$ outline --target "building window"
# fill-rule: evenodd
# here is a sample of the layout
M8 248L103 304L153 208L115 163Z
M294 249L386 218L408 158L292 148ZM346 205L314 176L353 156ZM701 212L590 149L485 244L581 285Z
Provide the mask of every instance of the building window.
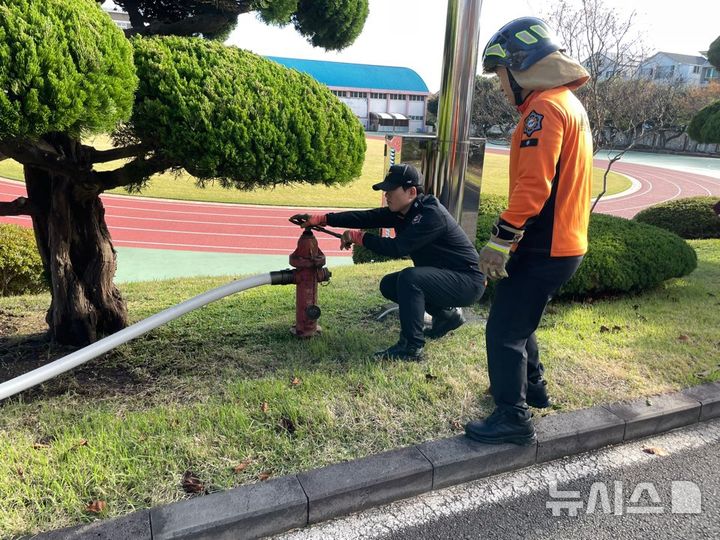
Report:
M405 101L405 95L401 94L390 94L390 99L393 100Z
M693 74L696 74L700 72L700 66L696 65L694 66L693 67Z
M385 99L387 98L387 94L383 93L371 93L371 98L374 99Z
M367 94L366 92L352 91L350 93L350 97L355 98L367 98Z
M409 97L410 101L421 101L421 102L425 101L425 96L419 95L410 95Z
M674 75L675 67L674 65L670 66L658 66L654 76L655 79L672 79Z
M346 97L347 93L346 91L331 90L331 91L335 96L340 97Z
M414 120L421 121L423 120L423 116L411 115L409 117L410 120Z

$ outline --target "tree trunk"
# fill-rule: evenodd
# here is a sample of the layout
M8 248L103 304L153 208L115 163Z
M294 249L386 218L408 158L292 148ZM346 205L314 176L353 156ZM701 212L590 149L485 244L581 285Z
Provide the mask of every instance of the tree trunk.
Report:
M61 343L79 346L88 344L127 326L127 307L120 293L113 283L116 267L116 254L104 219L105 211L97 192L93 190L86 191L66 177L49 173L26 165L25 176L29 199L38 207L33 222L38 248L51 285L52 302L46 317L51 338Z

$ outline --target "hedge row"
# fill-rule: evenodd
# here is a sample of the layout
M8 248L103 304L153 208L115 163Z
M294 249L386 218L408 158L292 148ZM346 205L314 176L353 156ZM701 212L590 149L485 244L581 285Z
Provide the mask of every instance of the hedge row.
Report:
M16 295L39 292L47 288L47 283L43 274L43 267L32 230L9 224L0 224L0 296Z
M674 233L683 238L690 239L720 238L720 198L716 197L701 196L674 200L652 206L641 211L633 218L637 221L665 229Z
M683 239L672 233L654 226L621 218L600 214L593 214L590 221L589 234L589 250L575 276L560 290L559 297L582 297L637 292L655 287L667 279L687 275L696 268L697 260L695 252ZM478 251L488 241L494 220L507 206L507 199L501 196L484 195L480 204L475 244ZM356 263L387 260L363 248L356 248L352 257ZM493 285L490 281L487 296L492 296Z

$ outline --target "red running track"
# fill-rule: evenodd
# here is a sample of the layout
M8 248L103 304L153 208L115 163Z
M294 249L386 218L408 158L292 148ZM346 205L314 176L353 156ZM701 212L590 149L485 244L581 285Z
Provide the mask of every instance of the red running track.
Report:
M173 201L110 195L104 195L102 199L106 209L106 217L115 245L125 247L252 254L288 255L295 248L300 228L286 221L294 213L319 211L314 209ZM647 206L672 199L700 195L720 195L720 179L650 166L617 162L612 170L631 176L640 183L639 189L633 193L612 199L603 200L598 204L597 211L629 218ZM26 194L24 184L0 179L0 201L9 201ZM321 233L316 233L321 249L329 256L349 256L348 251L339 251L339 240ZM0 217L0 221L31 226L30 217ZM607 162L596 159L596 166L605 167ZM492 148L493 153L507 153Z
M288 222L288 218L295 213L318 212L318 209L172 201L113 195L103 195L102 199L106 212L106 220L115 245L121 247L127 247L250 254L287 255L295 249L300 231L299 227ZM316 237L323 252L328 256L349 256L350 252L339 250L339 239L317 232ZM0 201L10 201L17 197L26 195L24 184L0 179ZM0 217L0 222L13 223L30 227L32 222L28 216Z
M639 189L630 194L601 199L596 208L597 212L630 218L646 207L673 199L697 196L720 196L720 180L709 176L645 165L626 163L619 161L612 166L612 171L627 175L639 182ZM595 166L604 170L609 161L597 159L594 162ZM509 154L508 149L488 149L488 153Z

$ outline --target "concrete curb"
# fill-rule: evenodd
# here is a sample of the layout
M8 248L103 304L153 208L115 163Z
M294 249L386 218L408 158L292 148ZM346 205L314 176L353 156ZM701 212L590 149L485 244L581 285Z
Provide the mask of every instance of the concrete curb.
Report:
M538 442L528 447L509 445L485 445L460 436L432 441L302 473L137 512L121 518L46 533L33 538L45 540L133 539L138 540L203 539L242 539L259 538L442 488L623 442L720 417L720 381L687 389L680 392L607 405L540 418L536 423Z

